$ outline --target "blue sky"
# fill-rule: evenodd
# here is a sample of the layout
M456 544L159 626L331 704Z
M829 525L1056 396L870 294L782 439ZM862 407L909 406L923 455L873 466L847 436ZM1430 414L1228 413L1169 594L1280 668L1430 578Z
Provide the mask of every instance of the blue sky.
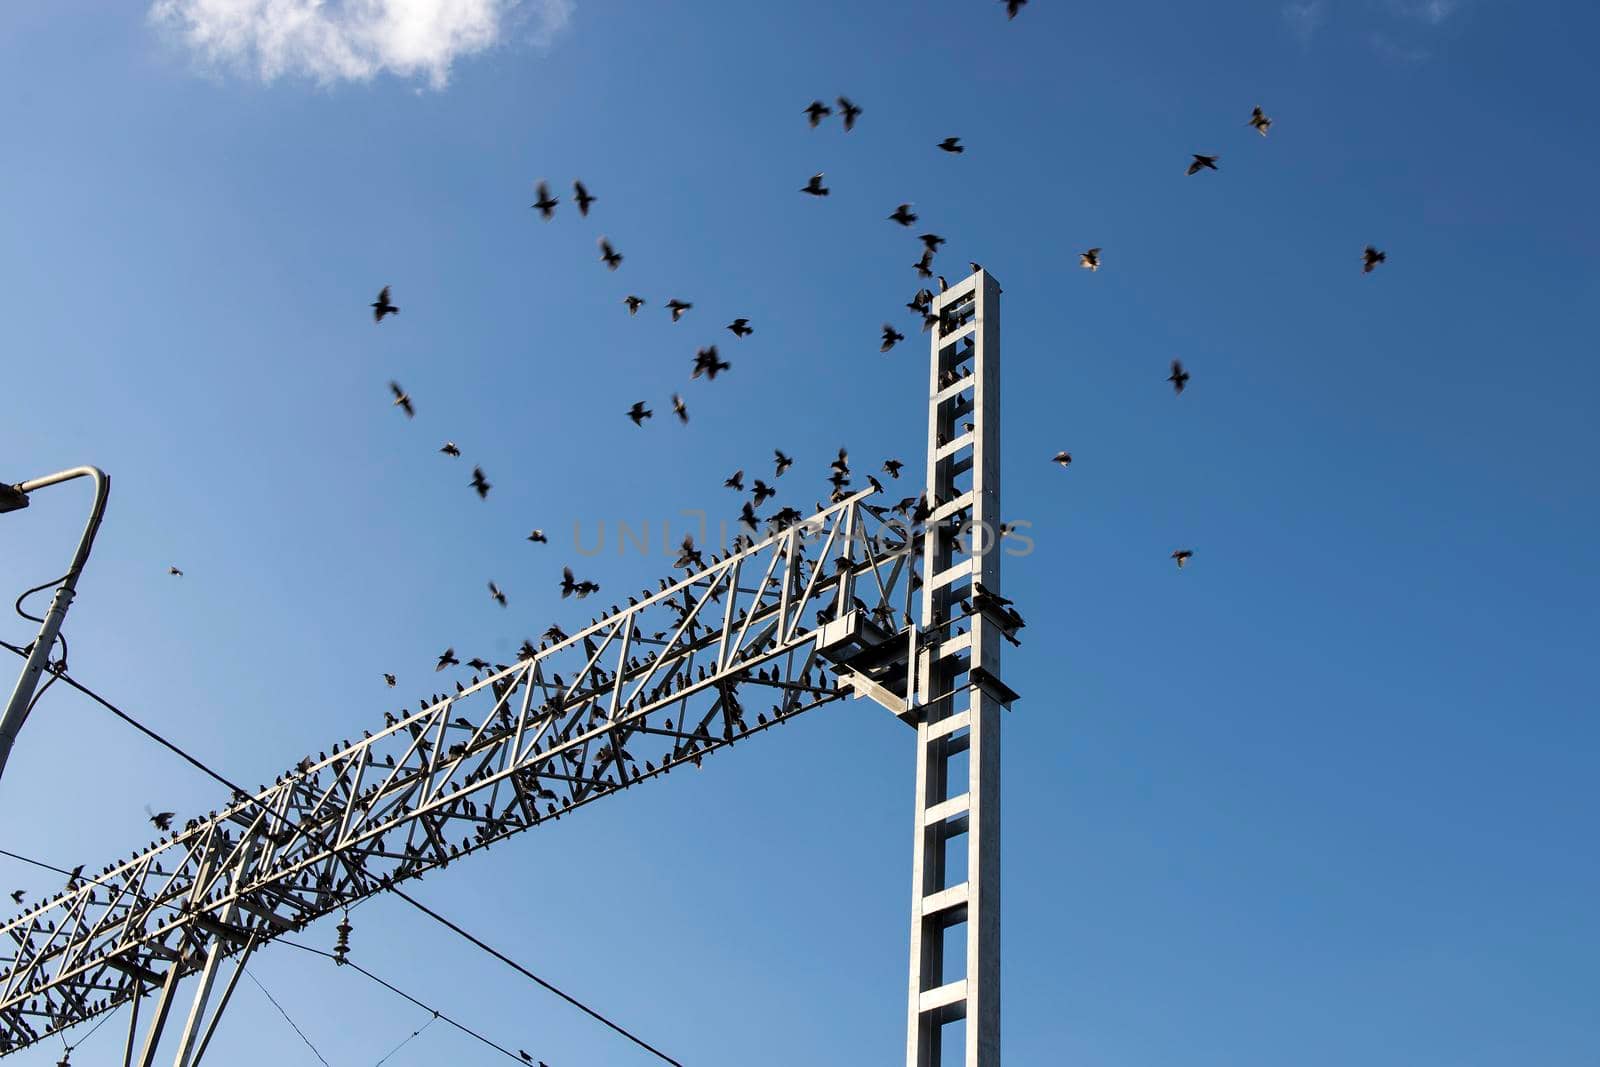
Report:
M0 9L0 90L8 148L0 176L0 479L95 462L114 477L109 514L68 623L74 674L251 785L382 718L391 670L409 701L431 692L442 647L506 658L524 636L588 619L556 592L564 561L618 591L653 581L670 559L573 551L574 523L685 528L682 509L737 513L722 478L783 448L798 458L778 503L810 508L836 449L921 464L926 353L904 309L923 227L949 238L937 268L954 278L979 259L1004 286L1005 511L1033 524L1034 553L1007 563L1005 587L1030 622L1005 679L1025 697L1005 723L1005 1047L1011 1061L1135 1067L1588 1064L1600 1057L1595 773L1596 427L1588 388L1599 285L1591 43L1600 14L1584 5L1494 0L1030 3L1013 22L991 1L460 4L444 23L360 23L339 3L307 33L274 38L255 0L122 6L68 0ZM693 1065L895 1063L903 1056L913 757L908 730L874 705L835 704L714 760L527 834L417 886L417 895ZM0 845L65 866L101 863L147 842L144 805L201 813L223 799L214 785L60 686L39 704L0 783ZM642 1064L650 1059L394 901L358 913L355 958L477 1029L561 1067ZM334 1065L374 1063L427 1017L356 976L286 947L259 956L254 972ZM0 519L0 589L19 591L60 571L88 500L80 485ZM215 1055L241 1067L316 1060L248 983L225 1020ZM437 1025L388 1062L494 1062ZM866 109L855 131L807 128L801 107L845 93ZM694 349L714 340L734 369L714 383L688 381ZM126 1021L119 1013L74 1059L109 1063ZM4 885L48 894L59 879L3 860ZM564 197L550 224L527 209L542 176ZM403 313L375 328L365 305L387 283ZM569 205L573 177L601 198L587 220ZM1175 355L1194 375L1181 399L1162 382ZM416 398L414 422L387 403L391 377ZM905 200L926 224L905 232L882 218ZM1220 172L1183 176L1191 152L1220 154ZM614 275L596 260L601 233L627 257ZM834 192L821 202L795 192L818 169ZM465 484L476 461L496 487L481 503ZM1277 120L1264 140L1244 125L1256 103ZM637 431L622 413L643 398L658 416ZM878 354L883 321L915 342ZM1359 270L1367 242L1390 253L1374 275ZM696 306L675 326L660 305L674 295ZM40 1045L14 1062L54 1064L60 1046ZM672 391L689 403L688 428L666 418ZM1099 274L1075 266L1087 246L1105 248ZM720 328L737 315L756 327L742 342ZM959 158L932 149L953 133L969 146Z

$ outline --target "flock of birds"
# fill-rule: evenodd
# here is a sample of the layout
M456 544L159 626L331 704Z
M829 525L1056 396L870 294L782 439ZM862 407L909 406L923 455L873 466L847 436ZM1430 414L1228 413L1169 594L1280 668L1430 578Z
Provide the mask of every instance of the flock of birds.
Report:
M794 507L784 507L763 520L757 510L778 494L773 484L757 476L747 487L743 467L724 480L723 487L752 496L740 509L741 533L730 550L730 555L747 546L763 523L776 530L804 519ZM865 111L842 94L832 106L815 99L802 110L813 130L832 115L839 115L845 132L853 131ZM944 277L933 272L934 258L947 240L935 232L920 233L921 255L912 265L920 280L935 279L941 293L949 287ZM713 343L697 349L689 379L713 381L732 369ZM841 448L829 468L830 501L846 497L853 478L847 449ZM584 599L600 591L599 582L577 578L570 567L563 567L559 588L562 598ZM940 321L931 310L935 294L921 286L905 307L920 318L925 333ZM544 221L553 220L560 202L545 180L539 180L532 206ZM401 313L387 284L370 305L376 324ZM673 565L689 571L705 567L704 555L687 536ZM527 658L568 637L558 624L545 630L539 647L524 639L518 657ZM917 523L929 513L924 496L907 496L891 509ZM604 234L597 241L600 260L610 272L620 269L625 257ZM411 395L396 381L388 382L393 405L411 420L418 413ZM581 180L573 181L572 202L585 219L598 199ZM1192 377L1180 359L1174 358L1167 378L1176 396L1182 396ZM1192 177L1204 171L1219 172L1220 155L1194 153L1185 173ZM815 199L830 196L824 173L818 171L798 190ZM911 203L901 203L886 218L908 229L920 220ZM160 835L171 833L175 812L146 809L148 820ZM481 466L474 465L468 486L483 500L493 489ZM1369 244L1362 253L1362 271L1369 274L1388 259L1386 253ZM1103 267L1102 248L1093 247L1079 253L1079 267L1095 273ZM673 296L662 303L674 323L680 322L695 304ZM642 399L625 410L626 418L641 428L655 413ZM905 334L886 322L881 330L880 351L886 354L905 338ZM1246 124L1265 138L1274 121L1257 105ZM738 342L755 332L748 317L736 317L724 326ZM781 449L773 449L773 483L782 477L796 461ZM933 147L947 154L960 155L967 151L959 136L947 136ZM671 410L682 425L689 422L688 406L679 393L670 395ZM435 672L463 665L451 646L437 657ZM631 317L648 303L646 299L630 292L621 301ZM490 598L502 608L508 605L507 593L492 579L486 584ZM905 464L891 457L882 463L881 472L897 480ZM1177 568L1184 569L1195 553L1182 547L1170 553ZM65 891L75 890L84 881L81 863L70 872ZM437 451L450 458L461 459L461 449L448 439ZM464 663L474 672L487 672L492 664L478 656ZM1064 468L1071 466L1072 453L1062 449L1050 461ZM1028 0L1001 0L1013 19ZM537 544L549 544L543 529L534 528L525 540ZM22 905L27 891L18 888L9 894L14 905ZM389 689L399 684L395 673L382 674ZM885 487L870 473L866 480L875 491ZM520 1059L531 1064L537 1061L519 1048ZM182 577L184 572L175 565L168 567L172 576ZM973 273L982 265L970 262ZM1010 531L1002 524L1002 537Z

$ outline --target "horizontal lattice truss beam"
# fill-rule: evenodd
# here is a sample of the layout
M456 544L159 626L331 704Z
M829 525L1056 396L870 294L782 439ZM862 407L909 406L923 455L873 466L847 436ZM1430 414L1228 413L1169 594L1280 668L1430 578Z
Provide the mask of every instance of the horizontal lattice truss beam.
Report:
M703 569L436 704L397 720L317 761L308 760L253 797L245 797L7 922L0 930L0 1053L17 1049L111 1009L178 971L180 977L198 970L214 938L235 954L252 938L263 941L598 798L712 752L841 695L818 652L820 627L855 609L892 633L908 625L917 556L914 534L864 502L864 491Z

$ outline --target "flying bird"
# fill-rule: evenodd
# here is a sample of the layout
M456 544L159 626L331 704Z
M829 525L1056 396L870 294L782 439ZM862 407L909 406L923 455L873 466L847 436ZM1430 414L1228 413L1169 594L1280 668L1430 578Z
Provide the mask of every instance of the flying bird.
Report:
M703 569L705 564L702 552L695 547L692 535L686 535L673 567L684 569L696 568Z
M564 598L576 594L580 600L593 593L599 591L599 584L588 580L576 581L570 566L563 569L563 578L561 584L561 596Z
M615 251L608 239L602 236L598 242L601 260L611 270L617 270L624 257Z
M1080 254L1080 266L1084 269L1097 272L1101 265L1100 258L1101 248L1095 247Z
M169 829L175 813L170 811L158 812L152 812L147 804L146 809L149 820L158 832L166 833Z
M454 652L453 646L448 648L438 657L435 670L438 672L442 671L448 667L459 665L459 661Z
M1193 154L1193 161L1189 166L1186 173L1192 176L1204 168L1214 170L1218 170L1216 163L1220 156L1208 156L1200 154Z
M1365 249L1363 255L1363 273L1371 273L1380 264L1386 262L1386 253L1377 249L1369 244Z
M174 565L169 567L169 575L183 577L184 572Z
M903 226L908 227L915 223L919 216L910 210L911 205L907 203L901 203L887 219L898 223Z
M802 111L808 116L810 127L817 128L821 119L832 114L832 109L819 100L815 100Z
M780 450L774 449L775 463L775 478L780 477L793 465L794 460Z
M1007 9L1008 19L1014 19L1019 11L1029 0L1002 0L1005 4Z
M1193 556L1193 550L1183 549L1172 552L1171 557L1176 563L1177 567L1181 570Z
M1272 124L1272 119L1265 114L1261 107L1257 106L1252 109L1252 114L1248 124L1258 132L1263 137L1267 136L1269 128Z
M536 185L537 199L530 207L538 210L546 221L552 218L554 210L559 201L550 195L547 183L541 179Z
M526 539L530 542L544 544L548 543L548 538L542 529L533 529Z
M14 904L20 905L25 895L25 891L21 890L17 890L10 893L10 896Z
M598 199L589 193L581 180L574 180L574 197L581 215L586 217L589 212L589 206Z
M714 380L719 372L731 369L731 363L719 360L716 346L712 345L698 350L695 357L692 378L697 379L704 373L708 379Z
M960 154L964 152L965 148L960 143L960 138L955 136L945 137L937 146L941 150L953 154Z
M749 325L749 319L740 317L736 319L725 327L729 330L738 338L742 338L753 333L753 329Z
M904 335L897 331L889 324L884 323L882 333L882 342L880 348L880 353L887 353L900 341L905 339Z
M679 419L681 423L687 424L689 417L687 409L679 394L673 393L671 398L672 408L674 413Z
M754 506L759 508L766 500L776 495L776 490L759 479L755 479L752 489Z
M946 239L939 235L931 233L927 233L919 236L927 251L931 253L937 253L939 246L946 243Z
M389 688L394 688L397 683L396 677L394 674L385 672L383 676L385 680L386 684Z
M900 472L904 465L902 461L892 458L885 460L882 470L896 480L900 477Z
M394 397L393 404L402 408L408 418L413 418L415 414L414 406L408 393L395 381L390 381L389 387Z
M488 590L492 599L498 603L503 608L507 606L507 597L494 581L488 581Z
M738 469L731 476L724 481L724 486L740 492L744 489L743 483L744 469Z
M486 498L491 487L480 467L475 466L473 470L471 482L469 483L476 491L481 498Z
M862 109L851 102L847 97L839 96L836 101L839 110L842 115L844 128L847 133L852 130L856 120L862 113Z
M675 297L667 301L665 305L671 313L672 322L678 322L681 318L684 312L692 308L692 303L679 300Z
M1070 466L1072 459L1070 452L1061 450L1051 460L1064 468Z
M630 315L636 315L637 311L645 302L643 299L635 295L629 295L624 297L623 302L627 305Z
M375 322L381 322L386 315L399 313L400 308L392 304L390 297L391 287L387 285L380 290L376 301L370 305L373 310Z
M1183 367L1181 360L1174 358L1171 363L1171 374L1167 380L1173 384L1175 394L1181 395L1185 388L1191 376Z
M486 671L491 665L480 657L475 657L468 661L466 665L474 671Z
M800 192L815 196L827 196L831 192L828 188L822 185L823 173L819 172L811 177L806 185L801 188Z
M643 420L653 417L653 412L645 406L644 401L639 401L634 403L627 413L627 416L633 421L636 426L642 426Z
M922 255L917 262L913 264L914 268L920 277L925 278L933 277L932 265L934 253L925 249Z
M451 441L447 441L438 451L452 457L459 458L461 453L458 447Z

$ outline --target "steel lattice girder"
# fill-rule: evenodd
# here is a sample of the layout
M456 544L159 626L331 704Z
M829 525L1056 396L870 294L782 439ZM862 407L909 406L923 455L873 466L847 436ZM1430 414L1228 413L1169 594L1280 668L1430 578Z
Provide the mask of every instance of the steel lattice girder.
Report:
M0 926L0 1055L116 1007L179 968L180 977L198 970L214 939L236 954L252 936L261 942L585 803L704 755L846 693L828 683L818 645L822 625L861 610L887 632L908 626L918 551L914 531L864 502L864 491L675 583L554 645L425 708L313 762L308 759L251 798L237 794L229 806ZM752 715L746 706L762 688L769 707Z

